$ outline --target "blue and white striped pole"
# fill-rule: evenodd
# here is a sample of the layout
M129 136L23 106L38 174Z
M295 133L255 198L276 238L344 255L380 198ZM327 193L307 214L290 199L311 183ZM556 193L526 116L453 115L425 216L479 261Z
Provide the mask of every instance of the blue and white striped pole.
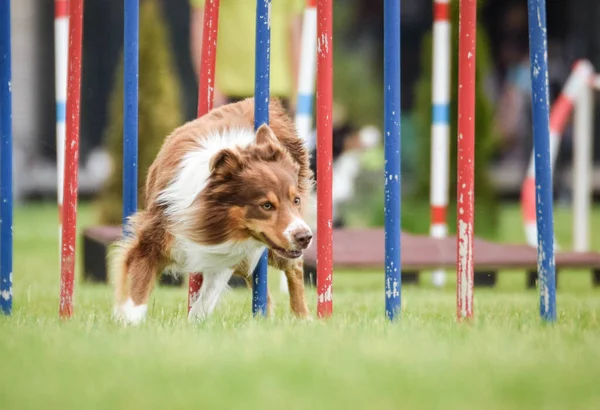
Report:
M123 223L124 235L127 225L127 219L137 211L138 167L138 101L139 67L139 0L125 0L124 7L124 127L123 150Z
M10 315L12 310L12 294L13 242L12 226L13 222L12 147L12 113L11 80L11 13L10 0L0 0L0 308L5 315Z
M309 0L305 9L303 21L301 53L298 81L298 89L295 119L295 125L299 135L306 144L311 134L313 118L313 105L315 85L316 69L317 29L317 21L316 0Z
M269 124L270 54L270 20L271 0L257 0L256 23L255 73L255 102L254 125L256 131L262 124ZM267 316L267 281L268 251L265 251L261 257L253 273L253 298L252 309L254 317L258 314Z
M385 307L386 315L389 320L394 320L400 312L401 303L401 163L400 96L401 92L400 75L400 0L385 0L384 5L384 130L385 174L384 191L385 203L384 207L385 221Z
M303 141L306 146L308 146L313 124L313 107L316 73L317 33L317 19L316 0L307 0L304 12L303 21L301 51L298 81L298 88L295 118L295 126L299 136ZM287 280L285 273L281 273L280 290L284 293L288 292Z
M528 0L530 64L532 87L533 132L534 138L536 201L536 214L538 241L537 249L538 255L538 278L540 290L540 314L543 320L552 322L556 320L556 294L553 213L553 192L549 124L549 101L547 51L547 33L545 0Z
M62 217L64 174L65 159L64 158L66 133L66 111L67 89L68 57L69 27L69 13L68 0L55 0L54 40L55 44L55 94L56 116L56 147L57 169L57 204L59 215L59 255L61 254L62 246Z

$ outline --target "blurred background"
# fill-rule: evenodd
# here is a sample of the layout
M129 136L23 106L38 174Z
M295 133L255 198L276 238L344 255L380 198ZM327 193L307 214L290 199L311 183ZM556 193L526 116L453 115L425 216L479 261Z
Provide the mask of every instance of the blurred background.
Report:
M480 0L477 60L476 189L477 235L494 238L497 227L497 207L504 202L516 202L532 150L529 91L510 74L518 69L529 70L526 0ZM119 223L121 210L120 189L120 168L122 128L122 77L123 3L117 0L85 0L80 151L80 199L95 203L96 223ZM54 1L20 0L12 2L15 198L20 202L56 199L56 147L54 89ZM172 128L195 117L198 85L192 61L189 0L141 0L140 67L140 184L163 139ZM403 0L401 32L403 218L404 230L425 233L429 228L429 157L431 102L431 53L432 1ZM381 132L383 120L383 0L335 0L334 5L334 98L336 106L334 121L341 139L365 127L374 127ZM551 100L556 99L576 59L585 58L600 68L600 2L596 0L549 0L547 4ZM363 153L352 196L342 205L338 219L345 225L383 226L383 151L380 143ZM569 206L571 193L572 127L570 123L563 138L555 174L555 193L558 205ZM457 1L453 1L452 104L452 141L456 134L456 99ZM600 193L600 127L596 127L594 135L594 174L592 179L596 198ZM452 232L454 214L450 206L449 225ZM595 110L596 123L600 125L600 109ZM450 162L455 167L455 141ZM451 175L451 205L455 200Z

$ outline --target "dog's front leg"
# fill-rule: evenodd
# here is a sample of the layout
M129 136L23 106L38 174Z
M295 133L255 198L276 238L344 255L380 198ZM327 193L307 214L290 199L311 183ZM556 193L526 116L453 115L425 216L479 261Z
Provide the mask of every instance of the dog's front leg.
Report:
M303 272L303 264L302 260L298 260L293 263L290 263L288 267L284 270L287 280L290 299L290 306L292 311L297 317L308 318L310 315L305 298Z
M212 313L215 308L233 273L233 269L228 269L220 272L204 274L202 287L198 293L198 295L189 312L188 317L188 321L204 320Z

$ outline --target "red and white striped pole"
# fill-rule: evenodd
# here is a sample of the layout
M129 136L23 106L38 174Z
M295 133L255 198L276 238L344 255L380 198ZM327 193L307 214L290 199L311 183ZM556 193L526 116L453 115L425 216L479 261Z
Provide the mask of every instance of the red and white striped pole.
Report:
M474 190L475 140L475 97L476 75L476 42L477 4L476 0L460 0L458 92L457 179L457 319L472 318L473 311L474 259L473 255L474 239L474 204L475 194Z
M198 104L197 116L201 117L213 108L214 99L215 77L216 52L218 29L219 7L219 0L206 0L204 8L204 16L202 36L201 62L199 70L199 81ZM197 298L203 282L203 278L202 273L190 273L188 287L188 313Z
M69 32L69 25L68 0L55 0L54 43L55 41L55 95L56 117L56 144L57 166L57 201L59 217L59 253L62 248L62 215L64 172L65 129L67 90L68 54Z
M550 114L550 132L551 164L553 170L555 165L558 154L558 150L563 132L569 120L576 100L582 89L589 86L594 70L591 64L587 60L583 60L576 63L559 96L553 105ZM535 180L534 153L532 153L526 177L522 183L521 192L521 204L523 221L527 243L531 246L537 246L538 241L537 234L536 211L536 197Z
M450 0L434 0L433 46L432 51L432 109L430 183L430 236L434 238L443 238L447 236L447 207L449 199L449 179L450 97L451 41ZM445 283L445 272L442 268L434 271L432 277L434 285L441 286Z
M73 293L75 266L76 226L77 212L79 139L80 102L81 80L81 66L83 23L83 16L84 0L70 0L69 7L70 24L69 31L69 38L68 79L66 117L66 133L63 198L64 202L63 209L62 242L60 315L63 319L71 317L73 309Z
M316 103L317 149L319 154L317 158L317 242L317 314L319 318L325 318L331 316L333 306L332 297L333 256L332 251L333 218L332 213L332 156L333 136L332 132L333 66L333 36L332 17L333 11L332 0L318 0L317 7L317 82Z

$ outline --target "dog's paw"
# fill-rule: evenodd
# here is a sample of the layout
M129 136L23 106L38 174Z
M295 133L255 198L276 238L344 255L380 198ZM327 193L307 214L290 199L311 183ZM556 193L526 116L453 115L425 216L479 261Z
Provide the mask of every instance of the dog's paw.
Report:
M125 303L115 306L113 310L113 317L116 321L126 325L138 325L143 322L146 316L147 310L147 305L135 305L131 299L128 299Z
M196 323L200 323L205 321L208 315L200 309L194 309L194 307L191 308L188 314L188 323L192 324Z

